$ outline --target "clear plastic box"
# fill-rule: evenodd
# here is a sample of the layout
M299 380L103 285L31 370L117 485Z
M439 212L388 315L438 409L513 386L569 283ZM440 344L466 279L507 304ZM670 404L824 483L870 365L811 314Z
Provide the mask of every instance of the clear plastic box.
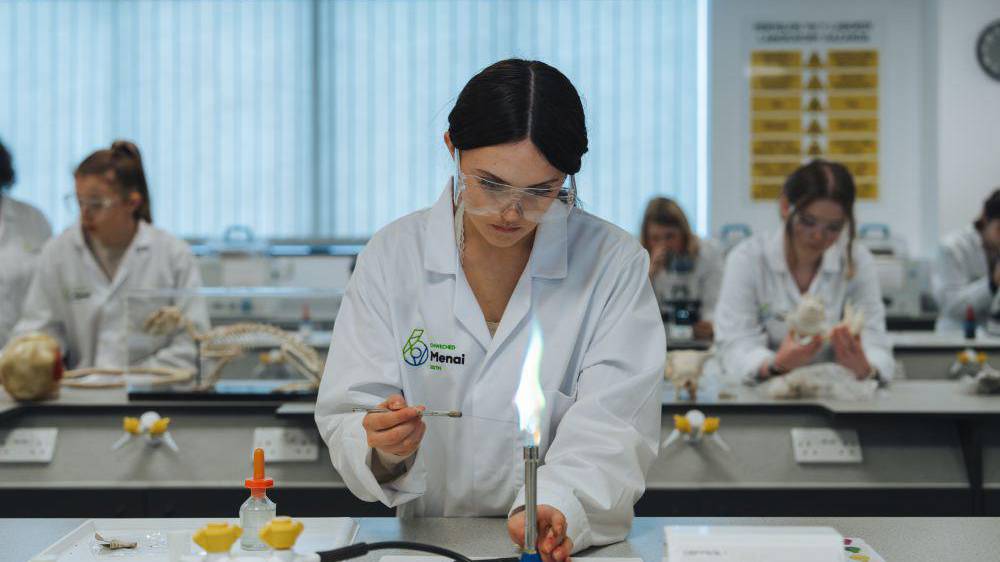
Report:
M317 289L253 287L220 288L207 287L194 290L147 290L133 291L126 295L126 341L129 372L151 367L162 370L187 371L193 373L188 382L170 385L169 392L234 393L315 392L322 370L343 292ZM163 385L149 384L151 391L164 392ZM129 392L141 392L140 385L132 384Z

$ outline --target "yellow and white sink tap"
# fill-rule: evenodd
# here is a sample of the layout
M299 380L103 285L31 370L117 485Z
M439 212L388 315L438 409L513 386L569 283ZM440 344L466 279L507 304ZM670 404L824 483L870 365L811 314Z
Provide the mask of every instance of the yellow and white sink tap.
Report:
M685 441L691 444L699 444L703 437L710 439L724 451L729 452L731 449L718 432L721 420L717 417L707 417L699 410L695 409L687 412L684 416L674 415L674 429L660 447L665 449L683 436Z
M125 445L135 437L144 437L150 446L159 446L162 442L175 452L180 450L167 429L172 419L160 416L156 411L147 411L138 418L132 417L123 418L123 436L112 445L112 450L117 450Z

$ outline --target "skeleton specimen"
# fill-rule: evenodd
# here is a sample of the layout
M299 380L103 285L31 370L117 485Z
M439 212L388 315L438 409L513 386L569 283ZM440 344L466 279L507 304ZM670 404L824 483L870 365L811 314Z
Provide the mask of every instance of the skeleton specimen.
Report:
M838 364L828 362L804 366L793 370L787 374L769 379L763 386L764 392L773 399L799 399L822 398L841 400L868 400L872 398L878 386L877 381L871 379L859 381L850 370Z
M825 307L822 301L812 295L806 295L802 299L795 311L786 316L786 322L789 329L798 337L809 339L821 335L826 331L825 320Z
M679 398L682 389L687 391L692 401L697 401L698 386L705 362L712 356L710 351L680 350L668 352L665 373L666 379L672 383L675 389L675 398Z
M787 315L785 319L789 329L800 341L808 341L817 336L828 338L830 332L827 328L825 320L826 316L825 305L820 299L812 295L806 295L802 299L795 311ZM849 302L845 304L843 318L836 326L846 326L851 335L856 336L860 333L864 326L865 319L863 311L856 308Z
M186 369L159 367L138 367L134 366L126 369L96 367L75 369L66 372L62 381L62 385L67 387L97 389L114 388L124 387L126 383L125 375L150 375L154 377L146 383L153 385L167 385L188 382L193 376L193 371Z
M281 387L276 391L285 391L318 388L322 375L323 364L317 352L294 334L266 324L256 323L239 323L223 326L200 332L192 321L184 316L180 308L169 306L154 311L143 323L143 330L148 333L161 336L169 335L181 329L186 330L199 347L202 358L215 359L216 363L203 381L200 389L205 390L215 385L227 364L259 347L270 346L276 348L269 356L268 362L283 362L308 380L303 383L294 383Z
M130 541L114 538L105 538L99 533L95 533L95 540L104 548L110 550L135 549L138 545L138 543L134 541Z

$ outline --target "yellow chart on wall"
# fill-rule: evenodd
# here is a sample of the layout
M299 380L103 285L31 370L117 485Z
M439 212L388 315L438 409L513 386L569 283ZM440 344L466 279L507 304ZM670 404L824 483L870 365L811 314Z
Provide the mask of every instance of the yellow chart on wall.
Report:
M750 53L750 190L753 199L762 200L779 198L785 177L798 166L816 157L842 162L854 174L859 198L877 200L879 180L879 50L868 47L833 47L817 45L788 48L753 49Z

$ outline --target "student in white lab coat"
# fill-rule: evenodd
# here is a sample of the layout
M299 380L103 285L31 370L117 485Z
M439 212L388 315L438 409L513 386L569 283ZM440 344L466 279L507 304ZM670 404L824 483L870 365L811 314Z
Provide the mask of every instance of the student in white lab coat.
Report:
M316 421L338 471L355 496L397 507L401 516L507 516L510 538L520 545L524 537L522 444L513 403L533 321L540 326L544 340L540 377L547 404L541 424L540 467L538 475L539 551L546 562L568 560L571 551L624 539L631 524L634 503L644 491L646 471L658 453L661 381L665 358L664 332L648 277L648 255L630 234L575 207L575 179L588 145L583 110L576 88L557 70L541 62L506 60L486 68L464 87L450 115L445 141L458 170L433 207L405 216L376 233L360 256L338 316L316 408ZM464 411L463 418L420 418L424 408ZM391 408L392 413L351 413L352 406Z
M725 371L750 379L763 380L814 362L834 361L849 369L860 379L873 378L886 381L893 375L894 361L885 328L885 314L873 258L864 246L854 243L855 225L854 213L855 185L848 169L837 163L816 160L796 170L786 181L780 201L783 228L770 235L754 237L740 244L728 256L716 316L716 339ZM803 296L808 294L819 298L825 305L827 327L833 326L840 321L846 304L850 303L866 317L860 336L852 336L845 325L832 329L828 343L818 336L804 345L790 335L783 317L795 310Z
M938 331L958 331L962 329L968 307L972 307L977 323L981 325L987 321L990 307L1000 284L1000 189L996 189L984 203L980 217L973 223L947 236L940 249L933 274L933 287L940 311L936 327Z
M5 345L20 315L23 301L30 285L38 255L43 245L51 236L51 226L43 214L32 206L12 198L8 194L15 181L15 175L11 154L0 142L0 350Z
M648 202L640 230L640 243L650 254L650 278L659 303L679 298L700 301L700 317L693 327L694 338L711 340L713 336L713 319L721 285L723 270L723 257L720 249L710 240L702 240L693 232L681 207L673 200L663 197L657 197Z
M22 317L15 330L18 334L38 330L47 332L59 341L68 367L124 368L126 364L194 368L195 344L183 331L171 338L147 338L148 349L128 349L125 314L126 296L130 290L197 288L200 284L200 276L189 245L152 225L151 205L145 176L138 148L128 141L117 141L108 149L98 150L86 158L75 171L75 193L66 199L79 206L80 220L46 245L42 252L37 273L29 291ZM186 304L182 307L199 326L207 326L204 309ZM181 304L157 301L152 305Z

